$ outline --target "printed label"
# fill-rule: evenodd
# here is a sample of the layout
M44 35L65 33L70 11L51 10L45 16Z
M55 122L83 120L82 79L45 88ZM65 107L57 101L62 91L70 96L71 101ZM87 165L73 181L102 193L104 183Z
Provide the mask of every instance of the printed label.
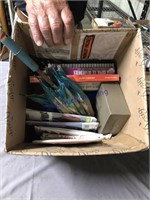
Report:
M89 58L93 43L95 36L96 35L87 35L84 39L83 45L82 46L81 57L79 58L84 59L88 59Z
M82 123L82 129L85 130L96 130L98 128L98 124L100 123Z
M120 32L104 32L86 33L81 33L78 50L77 55L77 59L107 59L105 60L110 59L108 60L114 59L114 57L118 49L121 44L127 33L128 32L122 31L123 32L119 31Z

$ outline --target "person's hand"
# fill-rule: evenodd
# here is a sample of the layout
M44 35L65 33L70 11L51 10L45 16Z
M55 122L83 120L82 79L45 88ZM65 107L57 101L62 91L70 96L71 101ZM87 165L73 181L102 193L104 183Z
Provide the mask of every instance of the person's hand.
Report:
M26 0L26 4L27 4L26 8L28 15L28 21L33 37L34 40L37 45L40 46L45 42L49 47L56 46L62 46L62 45L71 43L74 33L74 21L72 13L66 1L67 0Z

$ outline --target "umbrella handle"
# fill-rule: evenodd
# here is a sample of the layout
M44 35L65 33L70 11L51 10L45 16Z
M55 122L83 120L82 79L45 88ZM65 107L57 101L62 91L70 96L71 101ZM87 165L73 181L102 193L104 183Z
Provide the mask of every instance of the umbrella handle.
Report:
M10 48L10 51L22 61L26 66L30 68L33 72L38 71L39 67L35 61L34 61L24 52L22 48L7 35L6 36L5 32L1 31L0 34L0 40L9 50Z

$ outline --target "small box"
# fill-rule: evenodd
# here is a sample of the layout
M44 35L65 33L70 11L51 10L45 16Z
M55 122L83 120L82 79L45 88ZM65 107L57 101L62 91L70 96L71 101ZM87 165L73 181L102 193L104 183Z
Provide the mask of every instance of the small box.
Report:
M120 86L119 83L102 83L97 93L96 100L96 104L98 116L98 121L100 122L100 126L98 130L98 132L103 134L107 134L112 133L110 134L115 135L120 132L123 127L129 118L130 116L130 112L124 96Z

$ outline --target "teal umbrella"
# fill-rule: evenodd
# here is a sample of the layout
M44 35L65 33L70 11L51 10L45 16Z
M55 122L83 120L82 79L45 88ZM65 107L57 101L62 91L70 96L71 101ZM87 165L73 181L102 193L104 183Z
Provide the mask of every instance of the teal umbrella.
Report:
M41 95L35 95L37 94L30 95L27 97L34 101L39 103L42 105L49 105L53 103L60 112L67 113L85 115L93 116L94 114L91 104L88 98L84 93L78 86L76 83L67 78L64 72L61 67L56 65L50 66L47 68L46 73L40 70L39 65L30 58L23 50L20 46L19 46L8 36L0 29L0 40L3 44L7 46L7 48L11 50L13 54L17 56L22 62L34 72L38 73L40 76L40 84L43 89L44 93Z

